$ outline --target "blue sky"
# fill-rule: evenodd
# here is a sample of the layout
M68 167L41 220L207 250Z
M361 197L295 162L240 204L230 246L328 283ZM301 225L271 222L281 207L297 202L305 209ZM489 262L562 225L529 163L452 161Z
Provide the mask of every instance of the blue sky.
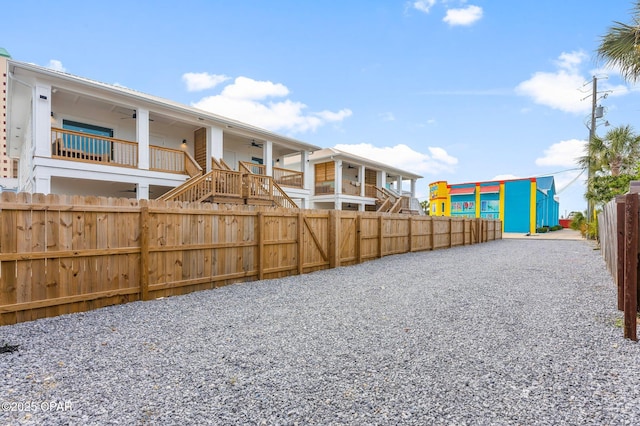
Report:
M425 199L431 181L446 180L452 183L555 174L561 213L586 209L582 177L566 187L577 175L574 158L580 155L589 132L585 124L590 114L590 79L599 76L599 90L611 92L597 103L605 107L605 119L613 126L629 124L640 131L639 89L625 84L616 72L595 61L594 50L613 21L630 22L633 1L549 0L291 1L119 1L99 2L23 0L4 4L0 47L6 48L14 59L60 69L81 76L120 85L201 108L324 147L336 147L421 174L417 194ZM597 134L604 134L608 128L601 124Z

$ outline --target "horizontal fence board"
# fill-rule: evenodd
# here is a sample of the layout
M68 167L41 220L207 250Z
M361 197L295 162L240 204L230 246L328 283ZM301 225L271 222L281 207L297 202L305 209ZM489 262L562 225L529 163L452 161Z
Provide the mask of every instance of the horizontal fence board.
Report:
M296 210L257 206L176 202L54 195L0 193L0 325L99 308L109 305L176 295L252 280L281 277L359 263L389 255L457 246L502 238L500 222L475 219L435 217L369 212L348 212L321 210Z

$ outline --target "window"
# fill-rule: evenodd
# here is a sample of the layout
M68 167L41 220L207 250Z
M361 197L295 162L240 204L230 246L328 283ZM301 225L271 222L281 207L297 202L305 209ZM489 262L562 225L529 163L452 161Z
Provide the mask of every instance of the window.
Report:
M86 134L86 136L70 133L64 133L63 138L64 148L81 152L92 155L101 156L106 155L110 157L112 153L112 144L110 140L105 140L104 137L109 138L113 138L113 129L67 120L63 120L63 129Z

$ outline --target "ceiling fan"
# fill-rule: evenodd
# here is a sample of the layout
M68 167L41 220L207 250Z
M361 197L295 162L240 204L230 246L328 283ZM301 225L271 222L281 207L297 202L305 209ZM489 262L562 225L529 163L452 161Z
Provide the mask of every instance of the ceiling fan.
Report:
M252 147L262 148L264 144L258 143L253 139L252 138L250 145Z
M119 113L123 114L127 115L125 117L121 117L121 119L137 119L137 111L135 110L134 109L132 113L129 117L129 115L122 112ZM154 120L150 118L149 117L149 121L153 122Z

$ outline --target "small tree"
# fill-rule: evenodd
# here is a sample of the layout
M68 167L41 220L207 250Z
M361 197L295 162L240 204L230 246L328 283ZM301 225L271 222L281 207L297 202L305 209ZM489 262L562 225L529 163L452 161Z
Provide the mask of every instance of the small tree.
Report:
M423 200L425 201L421 201L420 204L421 208L422 208L426 215L430 215L430 204L429 200Z

